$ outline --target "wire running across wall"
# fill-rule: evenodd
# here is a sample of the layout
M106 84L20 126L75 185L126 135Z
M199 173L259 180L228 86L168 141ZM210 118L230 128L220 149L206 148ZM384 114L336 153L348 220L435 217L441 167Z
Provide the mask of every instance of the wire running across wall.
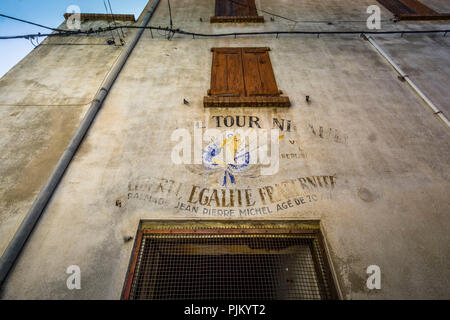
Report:
M106 2L106 0L103 0L103 2L106 12L106 14L109 14ZM115 39L114 34L112 28L111 31L111 36L113 41L115 41ZM109 27L111 28L110 20L107 20L108 24ZM120 34L118 34L118 38L121 40L123 39L120 39ZM115 22L114 20L115 28L116 26ZM111 13L111 17L112 19L112 15ZM117 29L116 30L117 32Z
M114 15L111 4L110 0L107 0L109 6L109 10L111 14L111 18L114 23L114 24L117 28L117 23L115 19L113 19ZM123 30L120 26L119 28L120 28L122 38L126 37L125 36L123 32Z
M401 30L371 31L362 30L354 31L310 31L294 30L286 31L282 30L270 31L240 32L216 33L202 33L187 31L177 28L165 27L157 26L159 27L145 26L147 27L128 25L114 26L110 26L106 28L90 29L85 31L81 30L73 31L53 28L22 19L0 14L0 16L25 23L34 25L54 31L53 33L48 33L44 34L40 33L9 36L0 36L0 40L17 39L33 39L43 37L86 36L105 33L120 29L139 29L154 30L158 32L163 31L165 36L168 40L172 39L175 34L190 36L195 39L195 37L200 38L229 37L247 36L266 35L274 35L278 38L281 35L315 35L318 37L321 35L360 35L364 34L377 35L399 34L403 36L405 34L429 34L443 33L443 36L446 36L450 29L415 30Z
M0 40L19 39L31 39L43 37L87 36L97 34L97 35L120 29L144 29L164 32L164 37L170 40L176 34L191 36L193 38L233 37L244 36L267 35L274 35L278 38L279 35L315 35L319 37L321 35L358 35L367 34L376 35L399 34L401 35L408 34L442 33L445 37L450 30L448 29L416 30L398 30L376 31L359 30L357 31L312 31L294 30L286 31L282 30L253 32L240 32L218 33L211 34L187 31L178 28L164 27L159 26L157 27L148 26L144 27L140 26L125 25L103 28L84 30L77 30L75 31L53 28L26 20L2 14L0 16L6 18L37 26L54 31L53 33L39 33L8 36L0 36ZM308 21L311 23L324 23L327 21ZM340 21L343 22L353 22L351 21ZM298 21L301 22L309 22L307 21Z
M92 29L84 31L67 31L44 34L39 33L35 34L31 34L11 36L0 36L0 40L15 39L26 39L40 37L62 37L83 35L85 36L105 33L118 28L131 29L141 29L161 31L188 36L200 38L229 37L247 36L264 35L273 35L277 37L280 35L314 35L318 36L323 35L357 35L359 36L363 34L378 35L390 35L421 34L433 34L442 33L445 37L450 30L450 29L413 30L399 30L377 31L368 31L364 30L352 31L305 31L299 30L283 31L239 32L217 33L200 33L187 31L179 29L172 29L168 27L155 27L149 26L145 27L135 26L122 26L118 27L101 28L94 30Z

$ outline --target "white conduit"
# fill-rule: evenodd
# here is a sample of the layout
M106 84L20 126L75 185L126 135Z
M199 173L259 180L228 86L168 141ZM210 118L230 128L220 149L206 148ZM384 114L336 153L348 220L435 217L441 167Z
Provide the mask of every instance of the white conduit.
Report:
M436 116L438 116L446 125L448 129L450 127L450 123L448 119L435 105L425 94L425 93L421 91L409 77L389 56L375 41L371 36L364 34L364 38L370 42L376 49L391 65L400 75L413 89L425 102L432 110Z

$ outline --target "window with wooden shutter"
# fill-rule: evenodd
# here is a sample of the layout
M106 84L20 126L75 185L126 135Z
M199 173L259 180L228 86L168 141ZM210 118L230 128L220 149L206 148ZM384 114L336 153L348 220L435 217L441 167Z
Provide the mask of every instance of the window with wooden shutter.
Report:
M381 4L394 14L398 19L403 20L450 20L450 13L439 13L428 7L417 0L377 0Z
M215 16L211 17L211 23L232 22L264 22L264 17L258 15L255 3L255 0L216 0L215 5Z
M290 107L289 97L281 96L277 86L269 55L269 48L212 48L213 56L211 76L211 87L208 92L208 96L204 97L204 107Z

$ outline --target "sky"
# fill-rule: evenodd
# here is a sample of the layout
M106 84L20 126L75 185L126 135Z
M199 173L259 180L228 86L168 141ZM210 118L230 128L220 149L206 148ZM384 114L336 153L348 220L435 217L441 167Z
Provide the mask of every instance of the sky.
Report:
M0 0L0 13L54 28L58 27L64 20L63 16L69 6L74 5L80 7L82 13L107 13L102 0ZM23 39L15 39L13 40L0 40L0 78L6 73L16 64L28 54L34 47L29 40ZM48 33L52 31L31 25L1 17L0 18L0 36L29 34L34 33ZM110 0L111 5L114 13L130 14L134 14L136 20L147 3L147 0ZM44 39L40 37L40 42Z

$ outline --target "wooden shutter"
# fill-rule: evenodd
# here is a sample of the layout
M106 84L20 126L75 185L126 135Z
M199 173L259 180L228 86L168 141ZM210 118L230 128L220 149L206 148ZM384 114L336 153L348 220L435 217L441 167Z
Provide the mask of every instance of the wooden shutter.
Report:
M215 16L211 17L211 23L230 22L264 22L264 16L258 16L258 14L255 3L255 0L216 0L215 5Z
M233 16L250 16L250 12L249 7L248 0L229 0L232 1L233 7Z
M255 0L245 0L244 3L246 3L247 9L248 10L246 15L249 16L258 16L257 10L256 9Z
M247 96L278 96L279 92L268 53L269 48L243 48L242 53L245 87Z
M280 96L280 91L278 90L268 52L270 48L213 48L213 58L211 78L211 87L207 95L203 100L204 107L289 107L291 103L288 97L284 96Z
M215 15L218 16L257 16L257 11L256 9L255 0L216 0Z
M395 15L410 14L431 15L438 14L435 11L423 4L417 0L377 0Z
M217 96L242 96L245 94L243 73L242 66L242 52L240 48L212 48L213 56L211 80L211 85L210 94Z

